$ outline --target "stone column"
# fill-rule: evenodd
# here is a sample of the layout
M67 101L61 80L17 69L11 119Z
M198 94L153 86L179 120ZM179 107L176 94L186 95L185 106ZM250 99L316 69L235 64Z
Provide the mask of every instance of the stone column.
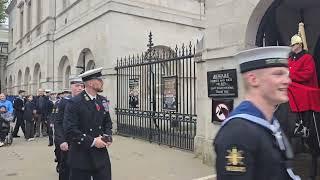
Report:
M207 71L215 71L231 69L238 69L238 63L232 57L240 51L254 46L255 38L259 23L265 11L274 0L211 0L206 2L207 11L206 12L206 20L207 27L202 41L203 45L203 49L198 51L201 56L200 60L197 61L197 110L198 114L197 127L197 134L195 138L195 153L202 159L205 164L214 165L215 161L215 153L213 147L214 139L221 125L211 123L212 105L212 99L208 97L207 76ZM234 107L243 99L243 91L241 77L238 70L237 70L238 86L238 98L234 98Z

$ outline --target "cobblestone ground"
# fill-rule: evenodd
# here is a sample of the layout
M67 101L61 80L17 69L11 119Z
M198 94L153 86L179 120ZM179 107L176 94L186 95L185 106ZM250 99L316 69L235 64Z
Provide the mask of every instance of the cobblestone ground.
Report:
M139 140L119 136L115 136L115 140L112 146L109 150L111 156L113 176L113 180L191 180L215 174L213 168L202 164L200 160L194 157L192 153L162 146ZM57 180L58 178L55 168L53 148L47 146L48 141L47 138L39 138L32 142L27 142L22 138L16 138L11 146L3 147L0 148L0 180ZM201 178L204 179L213 179L211 178Z

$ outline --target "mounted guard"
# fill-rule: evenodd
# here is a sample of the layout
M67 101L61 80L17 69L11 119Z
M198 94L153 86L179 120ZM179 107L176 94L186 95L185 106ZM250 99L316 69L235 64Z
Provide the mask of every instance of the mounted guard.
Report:
M317 173L317 157L320 153L320 137L319 139L320 124L319 119L320 115L320 92L314 58L308 53L308 49L304 27L304 23L299 23L299 32L291 38L291 52L289 56L288 63L290 78L292 81L288 88L288 92L289 102L282 104L279 106L275 115L279 120L283 127L286 127L285 131L288 136L291 137L291 143L293 143L294 147L298 147L300 140L302 147L305 147L312 155L312 166L310 174L311 179L315 178Z

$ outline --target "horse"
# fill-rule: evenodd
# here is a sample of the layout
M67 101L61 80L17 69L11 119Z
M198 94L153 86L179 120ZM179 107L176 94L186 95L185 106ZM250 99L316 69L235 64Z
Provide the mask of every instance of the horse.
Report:
M285 103L278 106L274 116L279 120L281 127L291 143L293 149L296 155L303 152L304 153L306 152L311 154L312 158L310 166L309 180L316 180L318 167L318 158L320 155L320 139L319 135L320 131L320 112L311 111L296 112L292 112L289 103Z

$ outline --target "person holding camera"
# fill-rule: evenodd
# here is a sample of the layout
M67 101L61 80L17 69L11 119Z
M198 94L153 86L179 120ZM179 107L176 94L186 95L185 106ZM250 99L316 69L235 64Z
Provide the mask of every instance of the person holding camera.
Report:
M69 144L68 162L70 170L70 180L95 180L111 180L111 164L107 148L112 144L112 123L109 112L108 102L106 98L97 94L103 91L102 68L97 68L85 72L79 75L82 79L85 85L85 90L78 95L70 99L66 106L64 116L63 126L64 132L67 142L71 142Z

